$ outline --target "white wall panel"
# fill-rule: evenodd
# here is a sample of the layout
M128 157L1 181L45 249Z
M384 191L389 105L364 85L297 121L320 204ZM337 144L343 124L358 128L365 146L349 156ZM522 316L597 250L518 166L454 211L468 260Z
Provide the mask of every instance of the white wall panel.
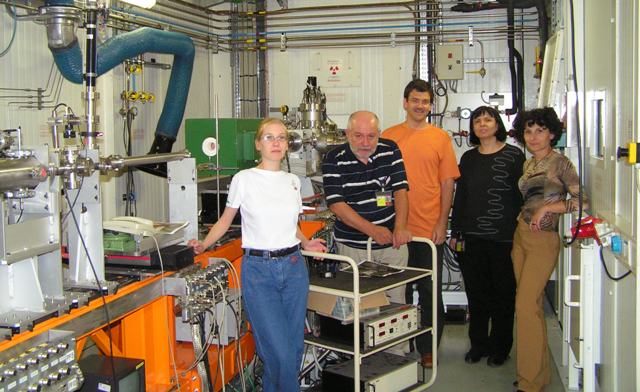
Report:
M616 54L616 79L615 130L612 145L607 151L609 155L615 156L617 146L622 146L635 139L638 124L636 120L638 104L638 93L634 86L638 83L639 62L638 39L639 30L637 17L640 7L637 1L629 0L617 1L616 18L616 38L618 42ZM634 168L625 163L619 162L614 166L616 192L615 208L616 226L626 235L630 238L634 238L636 234L633 217L635 216L636 200L628 196L637 188Z
M53 61L51 54L48 49L45 28L32 22L19 22L14 42L7 54L0 58L0 88L36 89L40 88L45 89ZM0 127L4 129L22 126L25 144L33 144L51 141L46 130L46 121L50 114L53 106L59 102L64 102L73 107L76 112L81 115L84 111L80 103L80 86L63 80L59 99L53 103L53 95L44 99L48 108L41 110L27 108L23 106L32 106L35 99L28 97L38 95L33 92L14 91L0 90L0 97L13 96L21 96L9 98L0 98ZM14 22L4 7L0 7L0 50L5 49L10 40L11 33ZM54 86L52 81L47 91L51 93ZM53 74L59 78L59 74L55 68Z
M400 47L396 48L350 48L350 52L359 57L360 71L360 85L351 87L329 87L318 84L327 97L327 113L340 127L344 128L349 114L357 110L371 110L379 116L383 129L405 119L402 107L402 89L411 79L412 47ZM313 56L320 52L330 54L333 49L294 49L283 53L276 51L269 51L270 98L271 106L276 107L285 104L296 108L301 100L308 76L317 76ZM344 49L338 49L335 55L340 55Z
M413 56L413 46L392 46L390 37L389 44L385 46L333 48L323 47L289 48L284 52L273 50L268 51L269 85L269 96L270 106L274 108L284 104L294 108L299 105L308 76L318 76L318 84L327 97L327 115L343 129L349 116L355 110L371 110L379 116L383 129L404 120L404 112L402 108L402 89L411 79ZM358 67L352 72L357 74L357 81L340 83L334 87L322 82L328 72L326 65L321 59L336 58L344 59L344 64ZM303 29L312 30L322 30L325 34L344 33L349 24L345 23L273 29L289 31ZM318 2L308 1L289 1L289 8L317 6ZM384 27L385 23L379 22L372 22L365 24L355 24L354 27ZM326 1L321 5L345 4L338 1ZM268 2L271 9L279 9L275 2ZM295 19L291 23L308 21L308 19ZM410 31L406 28L397 28L392 31ZM345 20L345 18L336 17L331 20ZM342 11L335 12L355 12L354 10ZM359 30L355 30L350 33L358 34ZM374 4L381 1L368 1ZM322 45L329 41L321 41ZM405 16L410 16L408 11Z
M302 96L307 76L314 74L319 53L329 58L333 52L337 56L346 50L359 54L360 74L360 86L332 88L319 83L327 98L327 113L341 127L345 127L348 115L355 110L364 109L373 111L379 115L384 128L405 120L405 113L402 107L402 94L404 86L410 81L412 73L413 46L392 46L390 37L388 46L341 49L326 48L288 49L284 52L272 49L268 53L270 86L269 91L270 107L276 108L283 104L297 108ZM480 93L485 92L485 99L489 94L497 93L505 95L505 104L500 109L511 107L511 86L507 55L507 41L487 39L483 41L486 74L484 78L475 73L466 73L481 68L479 63L465 64L465 76L458 83L457 94L450 90L447 112L455 111L458 106L473 108L483 104ZM535 48L538 44L537 38L529 38L524 41L516 40L516 48L524 55L525 95L525 107L529 108L536 103L539 80L531 78L534 74ZM481 57L480 45L476 43L472 48L463 41L465 58L479 61ZM458 120L448 113L442 124L443 128L454 132L458 131ZM289 1L289 8L318 5L315 1ZM350 26L346 25L317 25L315 29L343 29ZM445 99L437 97L436 111L444 110ZM401 14L380 15L380 18L397 18L410 15ZM463 120L460 125L463 130L468 130L468 120ZM372 22L368 26L384 27L385 23ZM388 31L411 31L406 28L395 28ZM458 153L464 152L468 147L464 142ZM279 9L275 1L268 4L273 9ZM409 21L392 23L396 25L407 25ZM513 118L504 117L508 127ZM341 4L340 2L327 2L322 5ZM537 20L536 15L530 15L528 19ZM352 10L335 12L357 12ZM295 23L307 19L296 19ZM283 30L296 30L292 27ZM374 4L379 2L369 1Z
M44 88L53 60L49 50L44 27L31 22L20 22L14 42L9 52L0 59L0 88ZM193 74L185 113L185 117L213 117L213 95L218 94L220 116L231 117L231 89L229 55L224 53L213 54L201 47L197 47ZM101 143L101 152L125 154L122 140L123 120L118 111L122 105L120 94L124 88L124 71L121 65L98 79L98 90L101 95L97 110L100 116L100 129L106 134L105 139L109 144ZM136 104L140 112L133 123L133 155L143 155L149 151L161 111L171 71L147 67L145 71L145 90L156 94L156 103ZM0 99L0 129L22 126L25 144L49 143L50 139L47 127L47 119L51 114L51 108L40 110L23 108L8 103L14 99ZM164 220L169 216L165 209L166 195L166 180L136 171L135 176L138 201L137 205L138 215L154 219ZM104 188L109 190L104 198L105 218L124 213L124 203L120 200L125 188L125 176L104 180ZM84 115L84 107L81 98L83 87L64 80L59 100L48 105L65 102L79 115ZM10 39L13 22L4 7L0 7L0 50L4 48ZM145 54L146 60L154 58L159 62L172 64L173 57L168 55ZM184 120L172 151L184 149ZM84 48L84 31L78 28L80 46ZM0 90L0 96L26 94ZM54 75L58 75L54 66ZM108 97L109 103L103 100Z

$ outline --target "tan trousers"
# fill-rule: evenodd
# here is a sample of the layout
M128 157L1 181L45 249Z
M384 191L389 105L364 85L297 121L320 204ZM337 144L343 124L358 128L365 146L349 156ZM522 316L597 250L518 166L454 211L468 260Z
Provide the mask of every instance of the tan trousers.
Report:
M516 349L518 389L530 392L542 391L550 382L551 375L545 316L543 308L543 297L544 289L554 269L558 259L560 243L559 235L555 232L532 232L529 227L524 221L519 220L514 238L512 256L515 276L517 284L515 311L516 317Z

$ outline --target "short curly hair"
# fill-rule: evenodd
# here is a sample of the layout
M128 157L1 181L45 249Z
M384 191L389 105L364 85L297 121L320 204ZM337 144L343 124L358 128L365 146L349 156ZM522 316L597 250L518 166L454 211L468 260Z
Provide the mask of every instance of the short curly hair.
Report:
M546 127L554 137L551 141L551 145L552 147L556 146L562 135L563 131L563 124L558 117L554 109L550 107L544 107L521 112L517 115L512 125L514 131L514 137L520 144L525 145L524 132L526 127L536 124L542 127Z
M495 134L496 140L501 142L505 141L507 136L507 132L503 122L498 111L494 108L489 106L481 106L476 108L471 115L469 122L469 127L470 131L469 138L469 142L473 145L479 145L480 141L474 131L473 125L473 121L478 117L482 115L486 114L494 118L497 125L497 129Z

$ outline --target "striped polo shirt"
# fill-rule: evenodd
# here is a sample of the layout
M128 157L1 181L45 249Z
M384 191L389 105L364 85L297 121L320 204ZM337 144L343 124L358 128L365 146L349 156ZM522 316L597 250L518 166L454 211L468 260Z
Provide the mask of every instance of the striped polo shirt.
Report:
M324 191L328 206L338 202L345 202L359 215L373 224L384 226L393 231L395 220L395 209L393 205L382 207L377 206L376 197L376 192L387 191L394 192L403 189L408 189L408 183L400 150L395 142L388 139L380 138L375 151L369 158L366 165L359 161L350 148L348 143L338 146L326 154L322 166ZM336 241L351 247L362 249L366 248L367 235L337 220L333 230ZM380 246L373 242L373 249L385 248L391 245Z

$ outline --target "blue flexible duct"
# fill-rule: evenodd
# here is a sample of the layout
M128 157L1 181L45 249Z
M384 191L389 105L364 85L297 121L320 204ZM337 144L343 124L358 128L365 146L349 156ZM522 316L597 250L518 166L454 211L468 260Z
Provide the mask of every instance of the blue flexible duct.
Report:
M193 41L187 36L180 33L170 32L149 28L141 28L134 31L116 36L97 47L97 72L99 76L109 71L126 60L148 52L174 55L174 61L167 91L161 115L155 133L156 137L169 142L168 150L170 150L179 130L186 104L194 62L195 52ZM51 48L55 62L61 74L69 81L79 84L83 82L83 63L82 54L78 43L75 39L68 47L59 49ZM74 6L73 0L48 0L44 6ZM157 150L156 152L169 152Z
M193 41L184 34L148 28L140 28L140 29L114 37L98 47L97 74L101 75L120 64L125 60L147 52L170 54L174 55L172 70L162 111L156 130L156 134L175 139L182 120L186 104L193 68L195 53Z

